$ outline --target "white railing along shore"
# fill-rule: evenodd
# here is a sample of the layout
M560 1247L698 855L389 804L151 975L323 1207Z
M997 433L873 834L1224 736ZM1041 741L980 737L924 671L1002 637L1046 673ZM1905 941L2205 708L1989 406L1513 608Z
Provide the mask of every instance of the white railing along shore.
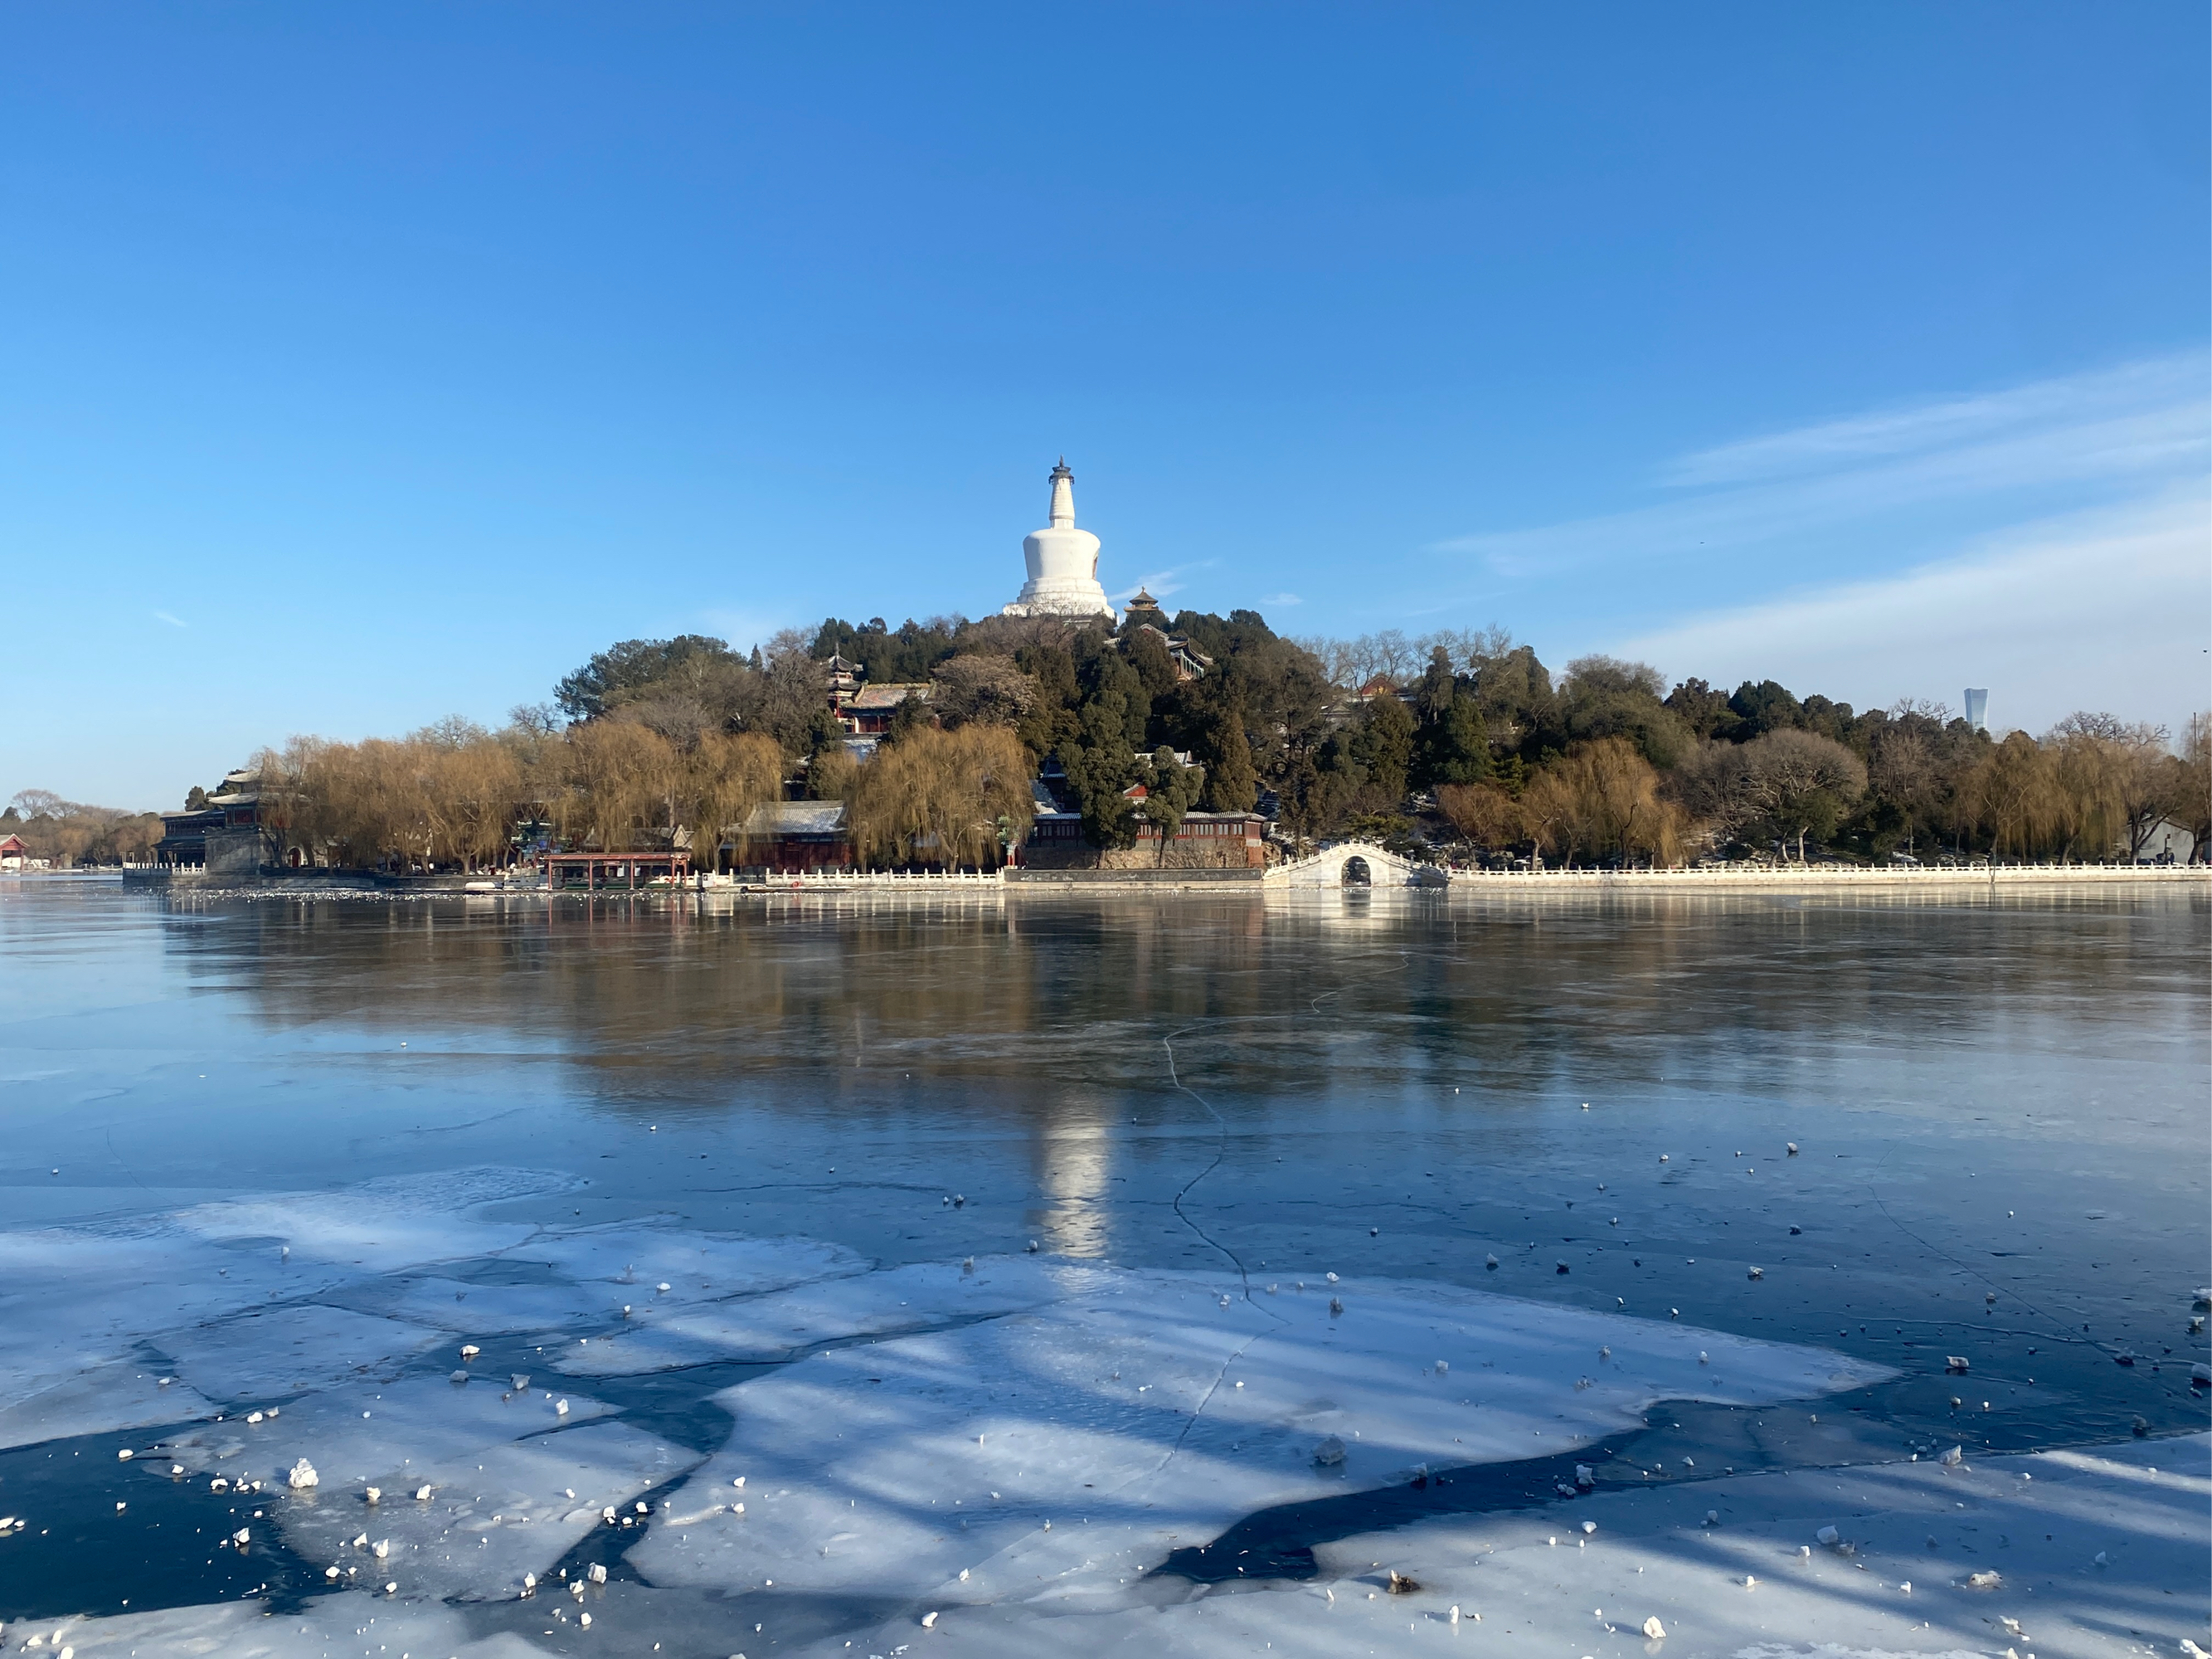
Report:
M1668 869L1553 868L1506 871L1434 866L1449 875L1451 886L1465 890L1513 887L1675 886L1682 887L1814 884L1899 884L1958 885L1963 884L2189 882L2212 883L2212 865L2045 865L1977 862L1970 865L1897 866L1837 865L1708 866ZM1004 888L1007 872L939 872L809 870L749 878L699 874L680 885L691 890L732 890L764 886L779 890L832 892L879 889ZM206 876L206 865L125 862L120 868L195 879ZM1267 886L1279 891L1284 877L1324 855L1311 855L1272 867ZM562 891L534 880L503 885L504 891ZM602 888L600 892L672 890L664 882L651 889ZM1143 872L1133 872L1130 885L1146 885ZM1102 891L1116 884L1100 882Z
M1697 866L1673 869L1558 869L1502 871L1454 868L1449 871L1453 884L1516 882L1596 883L1662 881L1671 883L1771 881L1959 882L1963 881L2205 879L2212 877L2212 865L2051 865L1978 863L1948 866L1865 866L1845 865Z

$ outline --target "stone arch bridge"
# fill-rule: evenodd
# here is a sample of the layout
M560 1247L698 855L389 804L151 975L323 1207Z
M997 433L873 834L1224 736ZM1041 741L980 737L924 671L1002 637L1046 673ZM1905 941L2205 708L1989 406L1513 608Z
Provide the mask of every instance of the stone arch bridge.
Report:
M1318 853L1269 869L1264 879L1269 888L1298 890L1334 890L1347 887L1399 888L1447 885L1449 878L1441 867L1414 863L1370 842L1357 841L1337 843Z

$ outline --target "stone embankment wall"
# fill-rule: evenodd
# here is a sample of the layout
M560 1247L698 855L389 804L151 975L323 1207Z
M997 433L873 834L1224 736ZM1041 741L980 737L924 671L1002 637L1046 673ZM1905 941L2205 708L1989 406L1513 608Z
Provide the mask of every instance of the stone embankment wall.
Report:
M1267 872L1259 867L1156 867L1147 865L1128 868L1010 868L1002 873L1006 886L1029 889L1115 889L1127 890L1247 889L1255 893L1261 890Z
M1085 843L1067 848L1040 848L1025 849L1025 868L1041 871L1068 871L1083 870L1139 872L1158 870L1255 870L1250 843L1241 838L1224 836L1215 840L1176 841L1170 845L1163 860L1157 842L1128 848L1096 849Z

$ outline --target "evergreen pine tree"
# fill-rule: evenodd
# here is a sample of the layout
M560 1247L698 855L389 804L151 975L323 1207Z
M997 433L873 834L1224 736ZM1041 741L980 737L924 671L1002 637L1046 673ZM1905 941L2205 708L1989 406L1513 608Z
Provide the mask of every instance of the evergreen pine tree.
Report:
M1206 764L1202 805L1205 811L1220 812L1250 811L1258 797L1258 778L1241 714L1233 709L1214 726L1206 757Z

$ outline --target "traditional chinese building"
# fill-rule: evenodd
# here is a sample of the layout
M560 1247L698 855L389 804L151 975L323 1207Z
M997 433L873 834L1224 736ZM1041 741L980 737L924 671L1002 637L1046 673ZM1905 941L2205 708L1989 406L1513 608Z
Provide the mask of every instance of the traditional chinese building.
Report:
M823 868L849 868L854 861L852 839L842 801L769 802L756 807L744 825L736 853L740 866L775 872L793 872Z
M1138 805L1137 843L1133 848L1100 850L1087 842L1065 773L1055 758L1048 758L1032 788L1037 807L1018 860L1024 866L1038 869L1263 868L1267 863L1266 819L1258 813L1186 812L1163 858L1158 826L1142 817L1142 804L1149 793L1142 783L1131 785L1122 794Z
M888 732L901 704L912 698L927 704L933 688L927 683L892 683L878 685L861 686L853 692L837 714L848 732L855 736L878 736Z
M171 866L202 866L210 876L252 877L275 855L263 822L258 792L259 773L246 769L227 774L217 791L198 809L161 815L164 832L155 848L156 862Z

